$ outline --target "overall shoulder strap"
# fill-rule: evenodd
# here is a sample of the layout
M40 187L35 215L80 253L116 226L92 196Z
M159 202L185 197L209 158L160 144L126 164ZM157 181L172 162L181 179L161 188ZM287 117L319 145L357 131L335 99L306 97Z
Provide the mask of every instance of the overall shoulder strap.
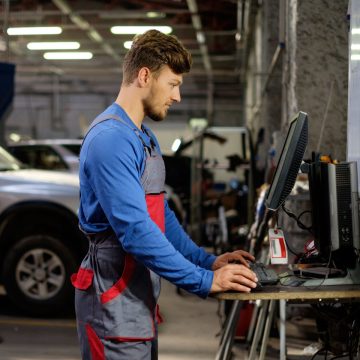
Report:
M119 121L128 127L133 130L143 144L145 150L151 151L142 138L138 129L133 127L130 125L120 117L118 115L112 114L100 114L100 115L96 117L92 123L90 125L83 140L83 143L89 133L92 128L93 128L100 123L111 119L115 119L115 120ZM150 136L151 142L152 140Z
M90 125L87 131L86 135L88 134L90 130L98 124L107 120L114 119L119 121L122 122L127 125L125 121L118 116L114 114L100 114L100 115L96 117Z

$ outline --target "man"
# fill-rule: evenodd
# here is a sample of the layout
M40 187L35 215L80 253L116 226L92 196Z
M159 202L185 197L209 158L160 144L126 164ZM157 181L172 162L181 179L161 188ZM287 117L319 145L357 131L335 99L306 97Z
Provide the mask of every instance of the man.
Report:
M79 218L80 226L89 238L89 250L78 271L72 278L76 291L75 303L78 331L83 359L130 360L157 359L157 324L159 320L157 302L160 290L160 277L164 277L181 288L205 298L212 292L231 290L248 292L256 286L256 277L248 267L246 259L255 260L251 255L241 250L216 257L207 253L192 242L181 227L170 209L164 196L165 170L156 138L150 130L142 123L145 115L158 122L164 119L171 104L180 101L180 86L182 82L182 75L190 70L192 56L175 37L152 30L135 38L131 48L125 57L123 65L123 80L119 94L115 102L94 120L83 143L80 158L80 200ZM237 261L243 264L228 264Z

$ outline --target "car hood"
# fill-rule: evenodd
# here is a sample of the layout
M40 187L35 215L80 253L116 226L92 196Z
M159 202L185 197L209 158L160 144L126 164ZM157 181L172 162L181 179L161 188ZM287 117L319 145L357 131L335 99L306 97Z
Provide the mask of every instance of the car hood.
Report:
M60 186L79 187L79 179L77 174L66 173L62 172L30 169L24 169L18 170L4 171L0 172L0 187L11 185L18 186L22 184L34 186L39 185L49 185Z

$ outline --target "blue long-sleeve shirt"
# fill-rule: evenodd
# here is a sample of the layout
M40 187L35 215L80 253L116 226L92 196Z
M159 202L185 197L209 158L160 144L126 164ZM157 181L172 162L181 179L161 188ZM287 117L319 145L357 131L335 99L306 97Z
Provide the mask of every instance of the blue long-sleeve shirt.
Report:
M83 144L80 156L80 197L79 220L81 228L89 233L94 233L113 229L125 251L131 254L139 261L159 275L179 286L202 297L206 297L210 290L213 278L213 273L210 269L215 259L214 255L208 254L188 237L165 200L165 234L163 234L157 225L153 222L148 214L144 191L141 184L141 176L144 169L146 157L142 143L134 131L135 125L120 106L114 103L103 113L117 115L123 119L131 128L114 119L103 122L97 125L89 132ZM150 145L150 138L143 132L139 132L145 143ZM160 153L159 146L151 131L147 129L154 140Z

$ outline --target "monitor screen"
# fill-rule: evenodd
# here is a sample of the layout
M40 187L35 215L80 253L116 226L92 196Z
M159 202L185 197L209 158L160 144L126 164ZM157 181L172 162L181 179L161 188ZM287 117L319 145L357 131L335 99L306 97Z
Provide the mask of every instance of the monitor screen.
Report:
M268 209L275 212L282 204L290 193L295 183L298 172L306 149L308 138L308 117L306 113L300 111L292 120L285 140L274 176L265 200L265 204Z

